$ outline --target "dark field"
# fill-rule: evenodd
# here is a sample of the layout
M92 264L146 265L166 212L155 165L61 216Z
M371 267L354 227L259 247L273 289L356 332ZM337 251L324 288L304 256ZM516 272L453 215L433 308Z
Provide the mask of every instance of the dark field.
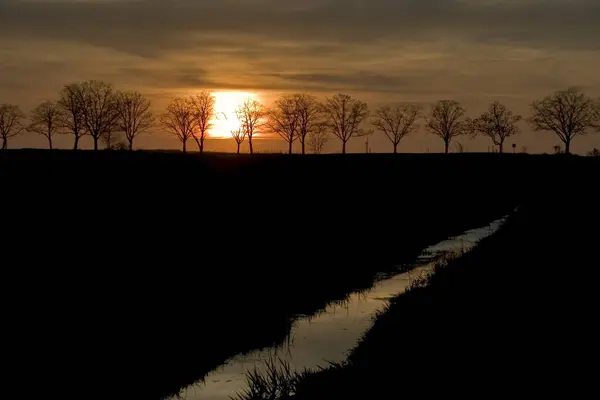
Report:
M467 398L508 397L541 397L552 396L580 398L596 391L596 372L591 363L600 353L598 342L597 309L600 298L598 284L600 260L598 254L600 215L598 208L597 187L581 185L576 177L559 188L543 185L529 192L518 211L510 216L505 226L496 234L484 240L469 254L458 255L445 266L440 266L430 278L417 284L408 292L393 299L387 309L378 315L373 326L353 350L346 362L323 371L287 376L296 399L349 399L451 396ZM266 393L285 385L267 385ZM280 374L284 367L274 363L275 374ZM557 210L567 211L565 215L557 215ZM281 393L273 398L287 398Z
M45 396L100 398L161 398L199 379L231 355L283 340L296 313L312 313L330 302L371 284L376 273L412 259L427 245L498 218L522 203L537 211L537 219L555 223L558 236L576 211L584 217L596 208L584 208L597 179L599 160L575 157L473 154L450 155L242 156L212 154L201 156L163 153L20 151L0 153L0 180L2 184L2 293L5 310L6 362L12 368L6 391L33 391ZM509 265L503 279L519 281L522 275ZM540 232L524 231L520 246ZM573 248L564 247L564 256L571 259ZM445 341L444 332L438 332L437 340Z

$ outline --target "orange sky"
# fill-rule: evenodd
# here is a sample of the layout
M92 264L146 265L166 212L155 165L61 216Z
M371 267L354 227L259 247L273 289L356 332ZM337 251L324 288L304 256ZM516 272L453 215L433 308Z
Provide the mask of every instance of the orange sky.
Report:
M600 60L600 23L600 0L478 0L305 0L301 2L266 0L177 0L168 2L155 0L23 1L7 0L0 2L0 103L16 103L28 112L39 101L55 98L63 83L99 78L112 83L119 89L137 89L153 100L155 112L160 113L169 99L203 89L257 94L267 105L280 94L307 91L321 98L341 91L368 102L372 109L401 101L428 104L440 99L459 99L471 117L484 110L489 102L497 99L527 117L529 102L569 86L579 86L594 96L600 96L600 76L596 73ZM558 140L550 133L534 133L524 124L523 133L515 142L533 152L550 152ZM420 131L401 144L402 151L422 152L442 150L440 141ZM143 148L179 148L177 140L157 131L136 143ZM573 151L584 152L600 145L600 134L576 139ZM485 140L461 140L467 150L486 151L489 145ZM43 138L21 137L10 146L44 146ZM390 151L382 134L370 138L373 151ZM363 139L350 143L350 151L364 151ZM71 138L59 138L57 146L70 147ZM339 145L332 140L326 151L338 151Z

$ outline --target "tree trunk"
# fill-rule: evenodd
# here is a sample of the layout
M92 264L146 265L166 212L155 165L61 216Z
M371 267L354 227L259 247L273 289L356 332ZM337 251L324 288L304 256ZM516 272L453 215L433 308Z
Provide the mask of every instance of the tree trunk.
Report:
M449 152L449 145L450 145L449 141L445 141L445 154L448 154Z
M130 139L129 142L129 151L133 151L133 139Z
M53 149L52 138L50 135L48 138L49 145L49 149L51 150Z
M2 140L3 140L2 145L2 150L6 150L7 148L7 138L3 137Z
M200 149L199 147L200 154L203 154L204 148L204 135L202 135L200 139Z
M75 135L74 146L73 150L78 150L79 136L77 135Z
M183 140L182 142L183 148L183 153L186 154L187 152L187 140Z
M343 140L342 143L342 154L346 154L346 141Z
M253 149L252 136L248 136L249 148L250 154L253 154Z
M393 153L396 154L397 154L397 150L398 144L396 143L394 143L393 148Z
M238 142L237 145L237 153L239 156L240 152L240 147L241 143Z
M570 154L570 148L571 140L569 139L568 138L565 142L565 149L564 154Z
M499 148L499 153L502 154L503 152L503 142L502 142L498 144Z
M301 154L304 155L305 155L305 140L304 138L301 142Z
M98 144L99 136L95 135L93 136L94 142L94 151L98 151Z
M290 139L289 144L289 154L290 156L293 152L293 143Z

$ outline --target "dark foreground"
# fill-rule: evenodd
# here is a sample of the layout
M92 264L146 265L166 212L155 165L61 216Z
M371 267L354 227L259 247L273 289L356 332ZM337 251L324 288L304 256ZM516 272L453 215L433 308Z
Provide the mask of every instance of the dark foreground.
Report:
M347 363L321 372L302 375L292 387L297 399L377 399L406 397L427 398L437 395L473 398L499 397L544 397L549 395L572 398L584 397L596 391L596 373L593 364L600 354L598 340L597 308L600 298L598 287L600 259L598 255L600 213L596 187L583 185L575 178L558 188L550 186L539 187L524 199L523 205L497 234L485 240L472 252L453 260L445 267L438 268L432 277L392 301L388 309L377 318L373 327L353 351ZM281 392L276 398L287 398Z
M31 390L63 397L112 398L159 398L197 380L231 355L283 340L295 314L313 312L331 301L371 284L375 273L417 255L423 247L464 230L484 224L506 213L529 195L551 185L558 193L573 180L593 185L583 171L598 170L595 160L577 158L476 155L430 156L231 157L226 155L186 156L157 153L21 152L0 154L0 175L3 186L3 299L8 337L7 361L13 374L5 390ZM539 198L560 224L569 222L565 209L580 208L580 197L557 203ZM445 330L435 332L436 340L445 340Z

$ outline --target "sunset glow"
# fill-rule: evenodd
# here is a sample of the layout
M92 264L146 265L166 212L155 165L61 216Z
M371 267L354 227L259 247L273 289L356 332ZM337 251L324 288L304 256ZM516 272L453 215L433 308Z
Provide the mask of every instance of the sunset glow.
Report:
M260 100L259 96L255 93L235 91L220 91L214 93L216 102L215 105L215 118L213 121L213 128L211 132L211 137L216 138L230 138L232 129L233 130L239 129L240 124L236 116L235 111L239 105L243 104L246 99L250 98Z

